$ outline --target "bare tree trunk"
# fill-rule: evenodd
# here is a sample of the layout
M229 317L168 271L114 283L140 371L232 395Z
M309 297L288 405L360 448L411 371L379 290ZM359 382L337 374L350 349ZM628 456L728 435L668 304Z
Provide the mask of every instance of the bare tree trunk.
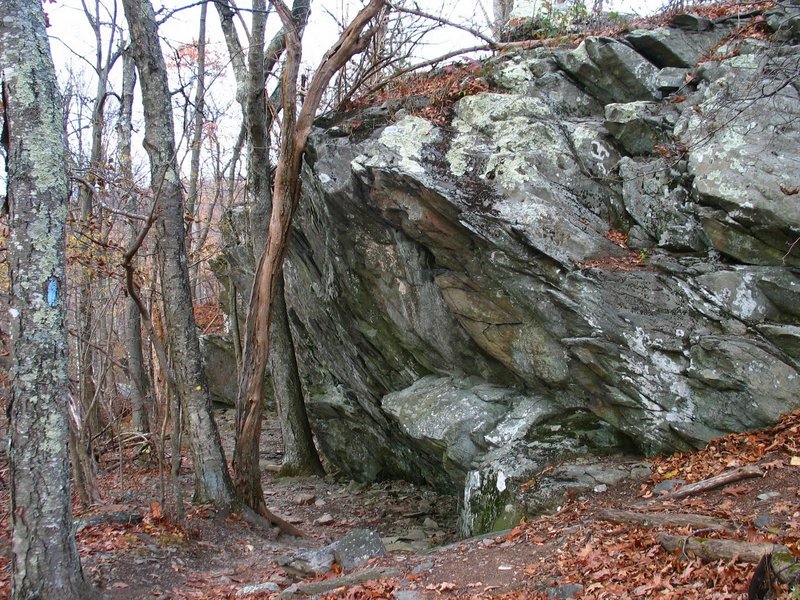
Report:
M286 50L281 83L283 113L280 150L274 183L268 240L258 264L249 306L237 405L242 416L237 421L237 434L234 465L237 489L246 491L243 501L263 503L258 462L258 441L261 430L261 414L263 399L264 375L268 360L270 327L273 316L273 305L283 261L287 251L291 221L300 199L300 177L303 156L315 113L330 79L354 54L364 49L373 31L363 32L367 25L385 5L385 0L371 0L346 29L338 41L324 57L311 82L299 115L296 110L301 52L299 35L291 13L281 0L270 0L282 19L286 40Z
M512 11L514 7L514 0L494 0L493 4L494 20L492 27L493 38L494 37L496 41L501 39L501 32L503 28L509 20Z
M145 367L141 326L141 314L135 301L129 294L126 300L126 347L128 362L128 373L131 389L132 428L139 433L147 433L151 430L148 418L148 401L150 386ZM137 211L136 196L133 187L133 179L131 159L132 143L132 120L133 98L136 81L135 63L129 48L123 55L123 76L119 117L117 125L118 149L117 156L120 175L128 198L127 208L132 214ZM129 245L133 244L138 237L132 221L129 225Z
M246 64L241 59L242 45L232 26L232 14L229 6L222 2L216 3L237 80L237 98L242 106L248 141L248 195L250 202L250 241L255 263L265 247L268 232L258 224L268 221L271 210L270 162L269 155L272 114L266 110L268 101L265 93L266 77L276 66L285 48L284 31L279 32L265 49L266 1L256 0L253 5L254 10ZM281 302L275 320L283 322L273 328L273 355L277 354L286 360L274 362L273 386L280 413L285 448L284 465L289 459L290 470L295 473L320 474L324 473L314 444L307 418L282 289ZM248 477L236 481L237 492L253 507L263 513L265 507L260 482L260 470L257 460L250 463L251 472ZM299 31L303 30L310 11L310 0L295 0L292 10L293 21ZM255 448L236 447L243 452L234 454L234 465L245 460L243 454L259 457L260 435L254 437ZM238 316L232 311L237 359L239 354ZM241 404L237 404L237 424L245 416L245 410ZM251 415L251 420L258 422L257 430L261 430L261 415ZM232 286L232 302L237 291ZM258 484L253 486L246 484L253 481Z
M259 223L266 223L270 212L263 199L270 194L269 180L269 133L267 127L266 96L264 86L264 52L266 21L266 0L253 0L253 15L248 54L248 71L245 116L248 144L248 195L251 199L250 212L251 234L254 254L258 243L255 238ZM233 458L235 488L238 494L248 506L263 514L266 508L261 486L260 459L260 436L262 428L262 418L264 391L264 370L257 385L258 405L251 412L249 420L251 430L256 432L248 438L249 445L243 448L238 441L248 413L248 407L242 402L241 381L236 407L237 434ZM248 368L242 363L242 374Z
M282 271L278 276L273 308L273 323L270 330L270 365L273 389L278 408L284 447L284 457L279 475L325 475L313 438L306 410L301 381L299 375L291 330L288 319ZM300 37L305 27L310 11L310 0L295 0L292 9L292 18ZM266 50L265 63L271 71L277 63L286 43L285 35L279 33L272 41ZM251 228L253 234L254 260L258 261L267 243L266 233L263 229ZM263 205L264 215L270 215L272 211L270 190L268 186L264 194L252 197L254 205ZM272 121L271 117L267 119L266 132L271 129ZM254 165L257 172L271 171Z
M71 443L79 445L72 452L75 458L73 463L79 495L86 506L99 499L99 492L96 481L95 453L92 447L96 437L104 429L95 370L95 350L91 342L98 323L95 312L93 282L95 271L92 264L79 267L80 279L78 283L78 382L80 402L77 407L78 413L71 421L72 426L81 428L70 437ZM104 162L103 151L103 130L105 123L104 113L109 73L119 56L119 51L109 52L104 60L104 52L99 2L95 2L94 15L84 3L84 14L94 34L95 40L95 56L94 67L97 77L94 101L92 107L90 152L85 176L78 196L80 215L80 227L84 233L88 247L85 251L89 257L94 251L93 244L101 241L101 234L94 221L94 197L102 179L101 171ZM111 28L111 45L115 31Z
M11 278L11 325L14 383L11 396L9 444L12 587L12 599L55 598L65 600L89 598L92 593L83 576L72 527L71 492L68 445L68 347L65 323L65 229L67 193L66 150L63 135L63 115L46 31L42 6L40 0L3 0L0 4L0 78L3 83L4 130L7 149L9 211L11 230L8 249Z
M285 299L283 272L278 275L277 285L273 302L274 317L270 332L270 365L274 390L280 418L284 449L284 456L278 476L325 475L314 441L305 405Z
M206 23L208 3L204 0L201 4L200 20L197 45L197 80L194 101L194 110L191 140L190 170L185 213L191 217L186 224L186 247L191 255L193 234L195 227L195 213L200 214L200 156L203 139L203 129L205 102ZM196 286L200 268L199 261L194 269L193 280ZM202 246L198 244L195 248L199 251Z
M175 158L174 130L165 63L161 52L154 12L150 0L122 0L130 30L132 50L140 77L145 118L145 145L150 160L152 189L160 208L157 224L157 252L161 276L162 295L165 301L165 319L181 404L186 415L187 432L192 447L195 476L195 502L211 502L223 510L234 509L236 501L216 425L211 414L211 401L200 354L198 336L193 311L184 236L182 191Z

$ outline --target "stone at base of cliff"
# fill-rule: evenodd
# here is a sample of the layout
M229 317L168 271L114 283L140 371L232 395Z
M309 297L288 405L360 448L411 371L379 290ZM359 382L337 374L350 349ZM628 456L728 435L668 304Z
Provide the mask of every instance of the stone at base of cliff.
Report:
M604 485L609 486L629 478L643 478L650 474L649 465L638 460L615 457L597 458L604 454L618 454L630 448L630 440L592 415L582 411L532 427L525 437L486 454L478 466L467 475L459 523L459 533L465 537L514 527L522 517L530 517L551 510L564 500L567 494L590 493Z

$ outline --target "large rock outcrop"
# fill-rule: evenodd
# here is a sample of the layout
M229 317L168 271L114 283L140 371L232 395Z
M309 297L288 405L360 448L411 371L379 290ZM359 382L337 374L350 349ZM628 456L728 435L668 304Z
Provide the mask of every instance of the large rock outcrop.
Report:
M734 23L677 20L678 27L629 34L626 41L591 37L574 50L540 50L498 57L486 65L494 91L458 100L451 124L440 127L405 112L400 101L324 121L314 137L286 273L291 318L308 387L311 422L322 452L346 475L360 479L392 477L420 480L464 495L463 533L493 528L511 514L542 508L556 478L566 487L597 484L620 475L595 465L595 456L621 452L658 453L697 447L722 434L766 425L800 405L800 116L798 46L729 38ZM772 22L790 23L795 6L786 6ZM521 485L548 468L537 486Z

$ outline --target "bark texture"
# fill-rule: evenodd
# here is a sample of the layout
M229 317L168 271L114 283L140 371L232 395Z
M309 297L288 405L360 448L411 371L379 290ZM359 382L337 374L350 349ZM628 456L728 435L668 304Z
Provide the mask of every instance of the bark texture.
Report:
M9 461L11 482L10 515L12 527L12 598L71 599L91 597L91 590L84 580L73 535L68 440L68 365L65 321L64 227L67 201L66 150L62 131L63 115L45 28L44 16L40 0L4 0L0 4L0 78L3 82L3 100L8 138L8 192L11 232L8 247L11 281L11 327L14 383L11 396Z
M342 34L339 40L326 54L314 75L299 114L297 110L298 83L301 53L299 32L291 12L282 1L271 0L283 23L286 40L286 49L281 81L283 114L279 158L275 174L267 242L258 264L249 305L237 406L237 434L234 465L236 482L245 502L263 504L258 463L258 440L261 430L261 405L263 401L263 376L268 363L270 326L274 313L273 301L279 288L282 265L287 249L292 218L300 199L300 177L305 149L315 113L330 79L355 54L363 50L371 37L372 30L363 31L385 5L384 0L372 0L360 12Z
M153 8L149 0L122 0L130 31L132 51L139 75L145 118L145 135L144 146L148 154L151 170L151 187L159 208L156 230L157 253L161 277L162 292L165 303L165 322L180 400L184 410L187 433L191 444L195 473L195 502L211 502L225 511L234 508L235 498L217 428L211 413L211 403L199 348L199 343L193 311L185 244L183 216L183 196L175 158L174 129L165 63L161 51Z

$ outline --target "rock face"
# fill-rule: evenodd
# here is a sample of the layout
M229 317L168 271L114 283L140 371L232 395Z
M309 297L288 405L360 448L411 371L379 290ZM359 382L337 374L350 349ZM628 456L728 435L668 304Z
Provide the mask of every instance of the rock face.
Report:
M458 100L451 123L443 128L406 113L398 100L360 114L334 116L315 133L286 272L291 318L308 388L312 425L321 450L348 478L365 479L397 477L421 481L464 495L462 528L465 535L500 527L527 511L540 510L567 488L592 489L625 476L647 473L641 465L602 466L596 456L626 452L650 454L698 447L720 434L766 425L800 405L800 104L797 86L799 47L744 39L718 45L732 31L727 24L687 18L666 29L631 33L626 41L590 37L573 51L543 50L500 56L486 66L494 91ZM522 485L553 465L563 465L532 487ZM791 23L792 5L768 22ZM695 64L707 52L712 60Z

